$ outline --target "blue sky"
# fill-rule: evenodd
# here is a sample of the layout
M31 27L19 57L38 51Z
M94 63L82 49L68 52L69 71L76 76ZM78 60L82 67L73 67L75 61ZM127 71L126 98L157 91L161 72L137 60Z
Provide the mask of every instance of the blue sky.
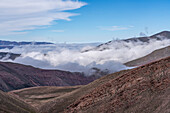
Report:
M48 4L48 0L41 0L41 4L39 4L40 0L37 0L37 3L33 2L30 0L19 0L18 2L23 1L19 4L29 4L25 2L29 2L30 6L26 6L24 7L20 6L12 0L2 0L2 3L0 0L0 8L2 9L0 12L0 39L3 40L28 41L39 41L62 42L74 43L95 42L106 42L115 38L123 39L132 37L139 36L140 32L148 33L150 35L162 31L166 30L170 30L170 21L169 23L170 15L170 0L82 0L77 2L73 0L69 2L66 2L62 0L50 0L54 2ZM37 7L41 7L41 10L38 10ZM54 5L60 3L60 5ZM3 5L2 7L1 2Z

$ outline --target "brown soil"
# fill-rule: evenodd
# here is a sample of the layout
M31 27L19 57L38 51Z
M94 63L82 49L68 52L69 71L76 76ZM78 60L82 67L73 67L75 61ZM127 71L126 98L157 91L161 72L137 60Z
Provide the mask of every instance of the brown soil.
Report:
M96 88L89 93L77 99L74 103L67 107L64 112L67 113L166 113L170 112L170 57L164 59L133 69L104 83L104 84Z

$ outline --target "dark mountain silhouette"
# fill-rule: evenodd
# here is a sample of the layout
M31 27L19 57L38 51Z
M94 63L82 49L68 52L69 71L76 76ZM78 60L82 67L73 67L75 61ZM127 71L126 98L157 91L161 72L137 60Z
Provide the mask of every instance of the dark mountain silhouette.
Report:
M32 44L37 45L43 45L48 44L52 44L54 43L46 42L20 42L12 41L8 41L0 40L0 49L2 49L6 48L11 49L15 46L28 45Z
M27 45L32 44L37 45L48 44L52 44L54 43L46 42L22 42L10 41L6 41L0 40L0 45L18 45L16 46L21 45Z
M37 86L68 86L83 85L87 84L91 82L96 79L95 77L91 76L92 77L87 77L85 76L81 73L73 73L64 71L56 70L46 70L35 68L31 66L27 66L19 64L13 63L4 62L0 62L0 90L4 91L8 91L25 88Z

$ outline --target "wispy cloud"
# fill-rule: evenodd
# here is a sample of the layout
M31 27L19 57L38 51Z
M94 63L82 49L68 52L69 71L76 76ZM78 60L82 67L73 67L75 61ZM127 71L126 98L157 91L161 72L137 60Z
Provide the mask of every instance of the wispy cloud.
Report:
M0 35L13 34L17 34L21 33L22 35L22 31L28 30L32 30L40 28L45 26L52 25L52 22L55 20L65 20L70 21L70 19L69 17L78 15L78 14L67 12L64 11L72 10L80 8L85 5L86 5L86 3L77 1L69 0L16 0L1 0L0 7Z
M120 26L100 26L98 27L100 30L111 31L116 31L123 30L127 30L135 26L122 27Z

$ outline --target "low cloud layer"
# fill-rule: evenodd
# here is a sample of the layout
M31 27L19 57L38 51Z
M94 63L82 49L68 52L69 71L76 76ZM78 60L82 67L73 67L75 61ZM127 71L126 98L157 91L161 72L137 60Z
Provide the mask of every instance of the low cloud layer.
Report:
M118 71L125 69L127 69L128 68L122 64L127 62L146 55L157 49L159 49L167 46L170 44L170 40L165 39L161 41L159 40L150 40L149 43L143 42L137 41L139 42L131 42L115 41L108 45L104 45L97 49L92 50L87 52L81 52L88 49L95 48L93 47L97 45L92 46L71 44L71 45L66 44L54 45L43 45L41 46L31 45L15 47L14 48L10 50L8 49L4 49L0 50L2 52L7 52L18 53L22 54L22 57L17 58L14 62L33 66L45 69L57 69L75 72L83 72L87 74L85 75L89 75L94 72L96 68L106 72L109 71L110 73Z
M86 3L73 0L1 0L0 3L0 35L19 34L21 34L28 33L24 30L32 30L40 28L42 28L45 26L52 25L52 22L55 20L65 20L70 21L70 19L69 17L78 15L73 13L68 12L64 12L67 11L72 10L80 8L85 5L86 5Z

